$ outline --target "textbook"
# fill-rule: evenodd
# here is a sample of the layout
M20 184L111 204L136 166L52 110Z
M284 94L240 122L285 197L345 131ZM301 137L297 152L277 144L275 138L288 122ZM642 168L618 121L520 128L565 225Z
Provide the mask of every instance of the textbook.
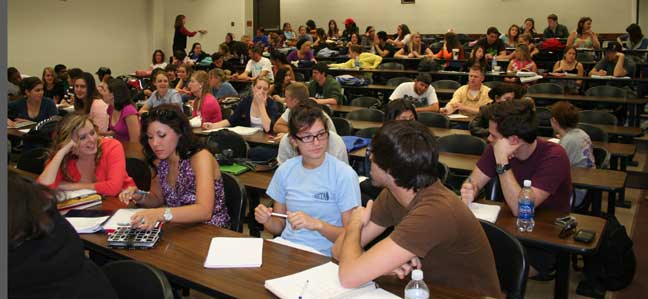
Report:
M90 207L101 204L102 197L93 190L85 189L70 191L65 191L61 192L61 196L59 196L57 206L58 210L67 210L73 208L81 209Z
M208 253L204 265L205 268L235 268L260 267L262 263L263 243L263 238L242 238L220 237L214 237L211 241Z
M378 288L374 282L369 282L358 288L354 289L348 289L341 286L338 277L338 265L330 262L290 275L265 281L265 288L280 298L285 299L293 299L297 298L306 299L335 299L342 298L367 299L371 298L376 299L384 299L401 298L382 289Z

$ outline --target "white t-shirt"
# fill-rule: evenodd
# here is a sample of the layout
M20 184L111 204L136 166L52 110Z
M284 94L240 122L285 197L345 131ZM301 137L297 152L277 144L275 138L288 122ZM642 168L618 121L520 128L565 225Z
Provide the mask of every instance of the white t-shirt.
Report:
M423 94L419 95L415 92L414 88L415 82L406 82L402 83L394 90L389 99L392 100L404 98L409 100L414 103L416 107L423 107L432 105L438 102L437 96L434 88L430 85L426 91Z
M411 36L411 34L406 34L401 41L403 44L407 45L409 43ZM398 41L399 39L397 38L396 40Z
M272 69L272 65L269 59L264 57L260 57L262 58L257 62L256 63L253 59L249 59L245 69L245 71L249 73L251 77L255 77L259 75L262 71L267 70L268 72L267 76L271 81L275 81L274 80Z

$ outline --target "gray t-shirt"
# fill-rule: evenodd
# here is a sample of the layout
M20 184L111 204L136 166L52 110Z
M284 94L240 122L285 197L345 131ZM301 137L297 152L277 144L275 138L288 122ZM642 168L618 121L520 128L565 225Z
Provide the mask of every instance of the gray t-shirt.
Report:
M616 65L616 61L610 61L606 58L605 57L599 61L595 66L594 68L597 70L604 70L606 71L608 76L612 76L614 72L614 69ZM635 72L635 64L625 57L623 66L626 71L627 71L627 75L625 76L632 77L633 77Z
M571 166L583 168L591 168L595 167L593 152L592 141L585 131L579 128L575 128L567 131L565 135L561 137L560 144L565 150L568 156ZM571 206L579 206L582 202L586 194L587 190L585 189L574 188L574 201Z
M147 99L146 104L151 109L163 104L176 104L182 109L183 103L180 94L174 89L169 89L164 96L160 96L157 90L153 92L149 98Z
M327 152L341 161L349 165L347 150L343 140L338 134L333 131L329 130L328 147ZM289 134L285 134L282 138L280 142L278 151L277 160L280 164L284 162L291 158L298 156L299 154L295 148L291 144L289 138Z
M327 124L328 130L337 133L335 126L328 114L324 113L324 115L327 120ZM287 123L289 122L290 110L290 108L286 108L286 109L282 115L279 117Z

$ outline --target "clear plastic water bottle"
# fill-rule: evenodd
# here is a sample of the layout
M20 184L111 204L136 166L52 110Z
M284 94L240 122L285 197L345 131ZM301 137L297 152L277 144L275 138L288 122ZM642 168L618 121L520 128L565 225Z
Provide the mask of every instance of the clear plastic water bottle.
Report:
M354 65L356 70L359 70L360 68L360 63L359 59L356 58L355 61Z
M496 56L493 56L492 58L491 65L492 63L491 67L491 71L495 72L496 71L497 61Z
M412 279L405 287L405 294L404 299L429 299L429 290L427 286L423 280L423 271L418 269L413 271L411 275Z
M521 191L518 198L518 206L517 227L520 232L532 232L535 224L534 219L534 209L533 192L531 188L531 180L524 180L524 186Z

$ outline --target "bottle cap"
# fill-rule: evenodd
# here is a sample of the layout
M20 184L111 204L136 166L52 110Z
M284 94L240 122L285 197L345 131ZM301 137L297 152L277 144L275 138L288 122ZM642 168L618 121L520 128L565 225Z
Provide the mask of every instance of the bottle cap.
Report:
M422 280L423 278L423 271L419 269L417 269L412 271L412 280Z
M528 188L531 187L531 180L524 180L523 185Z

